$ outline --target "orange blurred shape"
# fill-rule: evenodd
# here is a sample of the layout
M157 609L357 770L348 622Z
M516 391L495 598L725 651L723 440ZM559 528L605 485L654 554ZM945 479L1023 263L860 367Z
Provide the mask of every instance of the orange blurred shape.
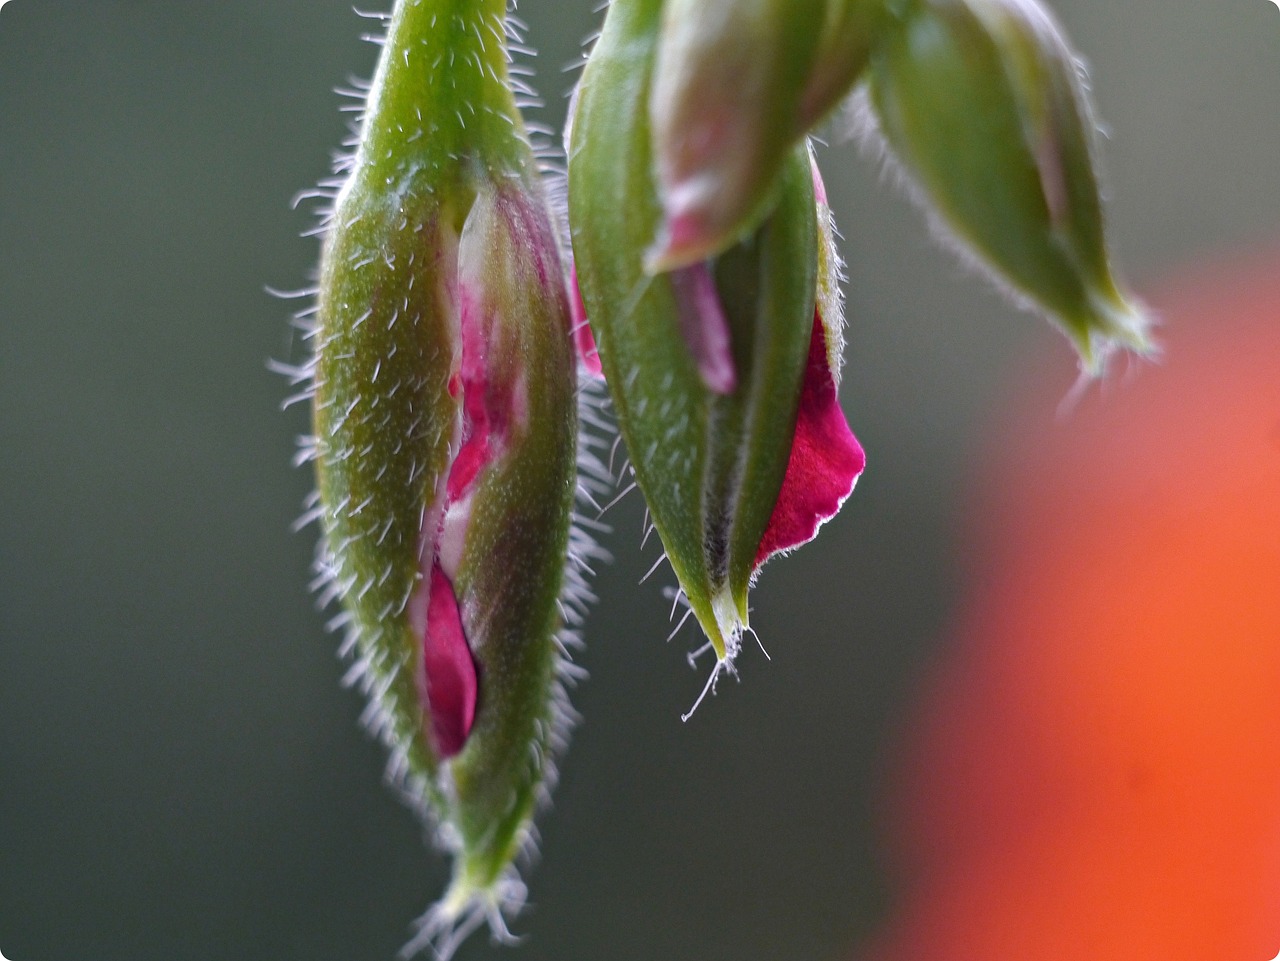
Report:
M1113 377L1061 418L1054 413L1070 381L1041 369L1010 397L1013 413L986 454L960 562L969 580L955 630L925 682L888 796L890 853L901 897L887 926L857 954L864 961L1266 961L1280 954L1280 257L1184 278L1157 301L1165 359Z

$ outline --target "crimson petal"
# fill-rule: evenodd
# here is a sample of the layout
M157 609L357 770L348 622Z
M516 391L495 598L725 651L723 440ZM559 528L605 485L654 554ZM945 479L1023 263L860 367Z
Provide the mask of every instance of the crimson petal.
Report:
M775 553L792 549L813 539L823 523L835 514L852 491L865 465L864 452L851 430L841 408L829 363L821 317L815 312L809 355L800 399L795 432L784 481L756 555L756 567Z
M452 584L437 562L431 568L427 623L424 640L424 669L433 740L442 760L454 756L461 751L474 722L478 688L477 670L462 625L458 602Z
M578 284L576 267L572 267L570 281L570 305L571 327L575 347L587 373L596 378L603 378L602 367L594 337L588 319Z

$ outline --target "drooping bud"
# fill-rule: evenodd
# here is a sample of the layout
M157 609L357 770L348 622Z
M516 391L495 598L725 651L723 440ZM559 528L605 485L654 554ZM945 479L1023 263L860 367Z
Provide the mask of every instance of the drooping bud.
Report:
M535 164L507 81L504 0L456 3L402 0L396 6L370 95L358 147L328 223L322 255L316 340L314 412L318 482L331 594L342 600L358 657L355 673L370 696L370 723L391 749L391 772L438 828L438 841L454 855L454 878L446 898L424 918L409 952L431 943L444 956L484 917L503 935L503 912L519 908L524 890L510 865L528 838L534 807L552 772L552 751L567 732L561 604L575 480L575 375L565 274Z
M1053 320L1073 341L1087 370L1097 373L1114 346L1148 352L1148 316L1119 284L1111 268L1096 170L1096 125L1078 63L1057 24L1035 0L925 0L911 8L895 31L886 31L872 59L870 94L875 117L888 146L918 183L922 198L967 252L1001 282Z
M751 231L774 202L781 169L803 136L846 95L866 63L875 25L883 13L884 0L667 0L663 8L650 105L654 155L663 214L657 238L648 258L649 270L667 270L692 264L720 253Z
M714 259L655 276L645 273L644 255L662 213L650 166L649 99L660 10L659 0L615 0L581 82L569 147L570 220L578 281L635 476L683 593L719 659L711 680L731 665L747 622L747 590L759 565L769 555L807 540L850 490L863 462L834 396L836 368L828 349L840 338L817 319L820 275L830 295L838 270L823 241L808 149L797 147L784 164L773 204L755 231ZM791 468L820 473L828 466L842 477L822 486L824 503L810 502L811 487L785 482Z

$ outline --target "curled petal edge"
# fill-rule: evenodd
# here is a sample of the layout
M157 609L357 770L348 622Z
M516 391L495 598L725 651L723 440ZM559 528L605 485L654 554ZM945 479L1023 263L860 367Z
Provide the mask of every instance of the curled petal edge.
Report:
M829 362L826 332L820 312L816 313L797 415L796 428L783 484L756 555L756 569L774 554L787 552L813 539L822 525L837 513L854 488L865 466L864 451L851 430L840 406L835 380Z

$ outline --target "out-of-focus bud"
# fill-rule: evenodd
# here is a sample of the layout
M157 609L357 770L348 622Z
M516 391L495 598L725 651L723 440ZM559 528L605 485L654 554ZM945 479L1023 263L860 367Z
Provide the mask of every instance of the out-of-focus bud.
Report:
M1112 272L1105 237L1095 158L1096 127L1079 66L1058 25L1035 0L926 0L911 7L894 30L884 32L872 58L870 90L875 118L888 145L919 185L923 199L969 255L1018 296L1046 314L1071 337L1088 372L1097 372L1116 345L1142 352L1150 350L1149 321L1142 307L1123 290Z
M867 65L871 48L882 21L888 16L889 3L884 0L827 0L817 47L799 104L795 124L797 132L807 132L824 119L847 96Z
M828 350L840 337L815 319L821 274L830 294L837 270L822 239L810 160L805 146L795 149L784 166L773 204L756 230L716 259L655 276L645 273L644 255L662 214L649 163L648 101L660 12L659 0L615 0L582 80L569 145L570 219L578 281L634 473L680 586L719 660L708 684L731 665L747 622L747 588L765 557L807 540L850 491L863 461L836 401L834 364ZM821 477L819 485L790 480L794 477Z
M371 697L367 719L391 749L391 772L438 828L438 840L455 858L453 882L444 900L424 918L409 953L430 944L443 956L483 918L504 935L503 913L520 908L524 890L511 865L527 838L535 805L552 773L552 753L567 733L568 716L562 683L572 670L563 649L561 604L575 479L575 376L565 277L543 192L506 76L503 0L464 3L398 2L370 95L357 150L330 217L322 255L315 365L316 459L330 593L342 600L359 660L353 673Z
M650 106L654 153L663 217L646 265L655 272L689 265L723 252L751 231L775 201L781 170L800 139L847 93L866 64L874 27L882 14L883 0L667 0L663 8Z

